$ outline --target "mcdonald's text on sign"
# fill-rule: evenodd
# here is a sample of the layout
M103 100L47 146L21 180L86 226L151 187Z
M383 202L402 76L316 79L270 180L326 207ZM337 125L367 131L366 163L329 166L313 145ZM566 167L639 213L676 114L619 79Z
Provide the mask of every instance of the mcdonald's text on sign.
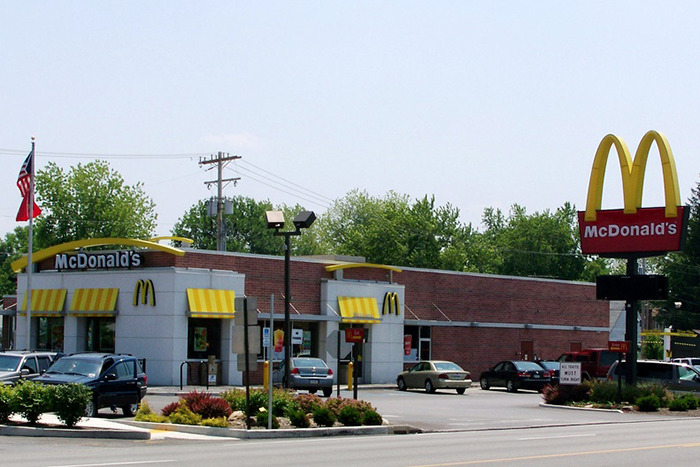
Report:
M609 351L620 353L629 353L629 341L609 341L608 343L608 347Z
M633 160L625 142L611 134L604 136L597 149L589 182L586 206L586 210L578 213L582 253L623 257L631 255L642 256L653 256L682 249L689 212L687 206L681 206L675 161L666 137L660 133L652 130L646 133L640 142ZM665 202L665 206L644 208L641 207L646 164L653 142L658 148L662 167ZM621 171L624 209L601 210L603 183L609 154L614 146Z

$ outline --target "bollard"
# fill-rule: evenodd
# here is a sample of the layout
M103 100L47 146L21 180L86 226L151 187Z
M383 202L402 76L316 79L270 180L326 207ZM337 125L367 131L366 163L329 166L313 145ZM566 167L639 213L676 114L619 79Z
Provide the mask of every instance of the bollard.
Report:
M263 388L265 392L267 392L269 387L269 370L268 372L269 365L269 361L265 361L263 365Z
M349 362L348 365L348 375L347 380L348 386L347 390L352 390L353 388L353 369L354 365L353 362Z

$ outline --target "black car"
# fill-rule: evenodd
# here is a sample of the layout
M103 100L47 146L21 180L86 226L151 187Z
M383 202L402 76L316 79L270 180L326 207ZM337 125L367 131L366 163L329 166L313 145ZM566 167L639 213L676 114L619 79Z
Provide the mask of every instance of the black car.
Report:
M23 379L32 380L44 373L57 358L56 352L34 351L2 351L0 354L0 385L12 385Z
M34 380L46 384L58 384L77 383L84 384L93 390L93 398L86 410L86 416L96 416L100 408L107 407L114 409L119 406L127 417L134 414L141 400L147 392L147 378L139 360L133 356L112 354L94 353L81 353L65 356L57 361L41 376Z
M546 370L550 371L551 381L552 384L559 384L560 366L560 362L553 360L536 360L536 363L543 367Z
M480 377L480 385L482 389L487 390L491 387L505 387L508 392L514 392L520 389L527 389L541 391L545 385L551 384L551 379L549 371L532 361L501 361L492 368L482 373Z

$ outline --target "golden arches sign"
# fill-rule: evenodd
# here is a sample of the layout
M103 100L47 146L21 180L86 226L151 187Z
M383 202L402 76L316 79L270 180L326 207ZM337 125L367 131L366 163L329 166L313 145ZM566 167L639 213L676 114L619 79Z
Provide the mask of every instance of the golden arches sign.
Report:
M633 161L626 143L615 135L609 134L604 137L597 148L589 184L585 215L585 221L596 221L596 211L601 210L603 183L610 149L614 146L618 155L619 163L621 169L624 205L624 213L633 214L641 207L645 169L652 143L656 142L660 155L662 166L665 197L665 211L666 217L678 217L677 207L681 204L675 161L669 144L665 136L657 131L651 130L644 135L638 147Z
M616 257L645 256L652 256L681 249L685 233L689 209L681 205L677 173L674 158L669 144L664 134L651 130L642 137L633 160L627 146L623 140L612 134L606 135L601 141L596 151L590 178L585 211L578 212L581 241L581 249L584 254L597 254ZM658 148L662 166L664 188L665 206L646 208L641 207L645 173L650 150L654 142ZM616 151L621 172L623 193L624 209L601 210L603 185L608 158L613 146Z
M382 312L383 315L390 314L400 315L400 306L398 293L394 292L387 292L384 297L383 301Z
M140 301L141 304L149 303L152 306L156 306L155 290L152 279L142 280L141 279L136 281L132 301L132 306L138 306Z

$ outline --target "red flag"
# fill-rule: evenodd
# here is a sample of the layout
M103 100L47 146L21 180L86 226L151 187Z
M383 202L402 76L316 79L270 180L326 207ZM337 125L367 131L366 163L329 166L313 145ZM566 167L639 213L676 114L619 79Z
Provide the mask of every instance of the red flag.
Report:
M34 151L32 150L25 160L21 168L18 176L17 185L23 198L16 219L18 221L25 221L29 220L29 201L33 194L32 186L34 182L33 177ZM34 201L33 210L33 218L38 216L42 213L39 207Z

